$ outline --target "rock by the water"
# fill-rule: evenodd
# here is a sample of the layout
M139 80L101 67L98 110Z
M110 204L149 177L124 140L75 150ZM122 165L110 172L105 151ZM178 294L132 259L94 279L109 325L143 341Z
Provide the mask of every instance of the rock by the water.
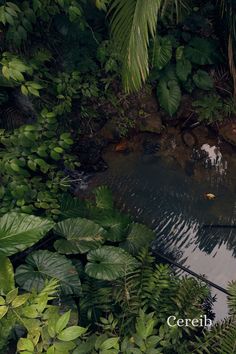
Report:
M140 121L137 122L137 127L139 131L144 132L160 134L162 130L162 123L161 118L158 112L157 111L155 112L149 113L145 118L141 118Z
M183 141L187 147L193 148L197 143L197 140L195 136L190 132L186 132L188 131L184 132L183 131L182 137Z
M219 128L219 133L222 138L229 143L235 146L236 146L236 122L230 122L220 127Z
M108 120L99 132L98 135L100 137L106 141L109 142L114 142L119 141L120 137L119 128L118 130L117 123L117 119L115 118L111 118L113 119Z
M160 144L159 143L155 143L151 141L147 140L144 140L143 145L144 154L153 154L159 151L160 147Z
M120 143L116 144L115 149L116 152L127 152L129 149L129 145L128 141L121 141Z

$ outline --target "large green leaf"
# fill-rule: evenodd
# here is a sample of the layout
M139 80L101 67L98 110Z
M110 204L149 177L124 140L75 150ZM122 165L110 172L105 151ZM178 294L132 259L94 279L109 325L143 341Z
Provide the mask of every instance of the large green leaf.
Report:
M217 57L216 50L216 46L214 41L209 40L198 37L195 37L189 42L187 47L185 49L185 54L186 58L190 60L192 63L200 65L214 64L216 61Z
M14 270L11 261L7 258L8 257L0 256L0 293L2 294L6 294L15 288L14 274Z
M40 292L44 286L46 279L58 279L62 292L67 295L72 294L80 294L80 280L77 272L71 261L64 256L57 253L52 252L45 250L39 250L27 256L26 260L26 264L20 265L16 270L16 281L19 286L28 291L35 289Z
M124 215L119 212L115 210L103 210L96 208L91 208L90 212L90 216L92 220L93 220L98 224L102 226L107 232L104 237L108 240L114 242L116 242L124 240L126 233L127 227L130 222L129 216L125 215Z
M79 217L86 217L87 211L86 202L83 200L78 199L80 198L74 198L69 194L65 194L62 196L61 203L61 214L63 218L63 219Z
M202 70L198 70L196 74L193 76L193 80L196 86L201 89L206 90L211 90L213 87L213 81L211 77L206 71Z
M12 212L7 214L0 218L0 255L10 256L18 252L22 251L31 246L42 238L52 228L54 224L52 221L31 215Z
M154 240L155 236L154 232L150 229L144 225L136 223L133 223L131 226L130 231L127 237L126 241L125 241L119 245L126 250L128 252L134 255L137 255L142 248L150 246L150 243Z
M179 85L177 81L175 80L171 80L167 81L164 77L159 82L157 88L157 94L161 107L171 116L176 112L179 106L181 99L181 90Z
M112 209L114 208L114 204L112 194L108 187L104 186L100 186L94 190L94 192L96 199L96 205L98 208L107 209Z
M74 251L70 253L83 253L87 252L92 249L95 249L100 246L104 242L104 238L106 234L106 232L101 226L90 220L83 218L68 219L60 222L54 227L55 232L59 235L64 237L70 242L66 244L66 252L68 255L69 249L69 243L74 247ZM60 253L64 253L63 250L63 243L56 242L55 246Z
M153 52L153 56L152 63L153 67L157 67L160 70L164 68L170 61L172 56L172 45L171 40L167 37L158 37L154 42Z
M176 73L179 79L180 80L184 82L186 81L188 77L192 70L192 65L190 61L184 57L183 57L179 60L177 60L176 65Z
M124 276L128 273L134 270L139 265L135 258L128 254L127 252L120 248L111 246L105 246L89 252L87 258L88 262L85 267L85 271L90 277L102 280L114 280Z

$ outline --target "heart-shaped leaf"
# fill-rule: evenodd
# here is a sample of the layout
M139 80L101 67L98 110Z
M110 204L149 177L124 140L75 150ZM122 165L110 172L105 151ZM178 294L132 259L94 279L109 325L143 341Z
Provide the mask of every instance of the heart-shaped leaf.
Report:
M157 88L157 94L161 107L171 116L176 112L180 104L181 98L181 90L179 85L177 81L175 80L169 80L169 81L164 78L162 78L159 82Z
M98 248L104 241L104 237L106 232L101 226L90 220L82 218L75 218L73 219L68 219L60 222L56 225L54 229L57 234L64 237L70 242L66 244L66 252L68 255L70 247L68 249L68 246L72 245L71 253L84 253L90 250ZM63 252L63 244L56 241L55 246L61 254Z
M134 270L139 264L134 257L130 255L124 250L117 247L109 246L105 246L89 252L87 258L88 262L85 268L85 272L91 277L98 279L105 280L114 280L119 278Z
M213 80L209 74L206 71L202 70L198 70L196 74L193 76L193 80L196 86L200 88L200 89L207 90L211 90L213 87Z
M45 250L39 250L27 256L26 260L26 264L20 265L16 270L16 282L24 289L28 291L35 289L38 291L42 290L46 279L51 279L53 278L58 280L62 291L65 294L80 294L80 280L77 272L71 261L62 255Z

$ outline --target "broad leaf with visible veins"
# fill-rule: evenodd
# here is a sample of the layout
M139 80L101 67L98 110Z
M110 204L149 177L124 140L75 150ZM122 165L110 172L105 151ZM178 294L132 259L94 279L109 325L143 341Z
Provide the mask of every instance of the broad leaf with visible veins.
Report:
M114 280L124 276L138 267L139 264L134 257L133 257L124 250L117 247L109 246L105 246L89 252L87 258L88 262L85 268L85 272L91 277L102 280Z
M31 291L33 288L39 291L44 287L45 280L50 279L58 279L62 292L67 295L72 294L79 294L81 285L78 273L75 267L69 259L64 256L57 253L52 252L45 250L39 250L29 255L26 259L26 263L19 266L16 270L16 281L24 290Z
M31 246L40 240L54 226L54 222L46 219L31 215L12 212L6 214L0 218L0 256L2 255L9 256L22 251Z

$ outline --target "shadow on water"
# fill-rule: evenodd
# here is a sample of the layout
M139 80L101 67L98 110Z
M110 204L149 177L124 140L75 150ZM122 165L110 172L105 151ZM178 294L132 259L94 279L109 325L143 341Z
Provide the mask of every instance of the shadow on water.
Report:
M157 236L152 248L170 257L200 275L205 275L207 279L225 288L228 282L236 278L236 227L204 227L213 224L227 225L236 224L236 213L235 192L228 188L225 179L217 177L206 169L206 178L200 182L189 175L172 160L154 156L147 156L137 153L126 155L109 152L104 156L109 166L108 170L95 177L95 184L106 184L111 188L120 207L129 212L140 222L144 222L155 230ZM215 308L217 318L223 318L227 314L226 295L217 291L217 301ZM218 197L211 201L204 198L206 192L213 192Z

